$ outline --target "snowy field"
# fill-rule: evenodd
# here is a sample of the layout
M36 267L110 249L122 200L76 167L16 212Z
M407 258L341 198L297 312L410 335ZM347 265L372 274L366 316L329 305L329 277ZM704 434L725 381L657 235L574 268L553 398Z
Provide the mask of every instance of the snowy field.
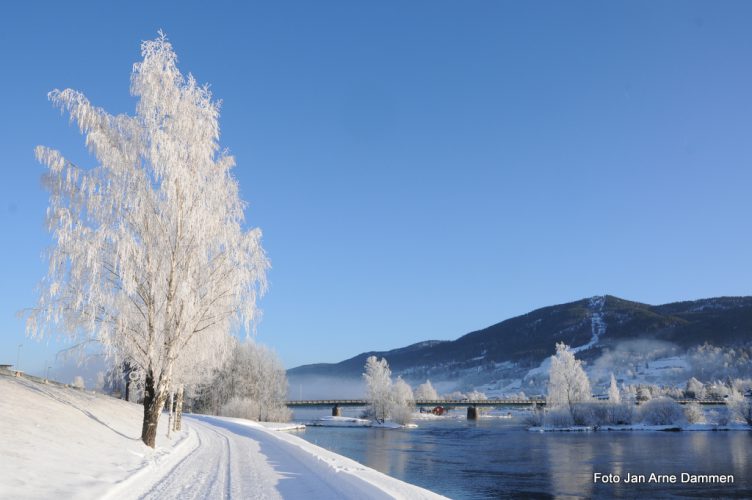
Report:
M166 439L166 417L161 419L156 450L147 447L139 440L142 406L104 396L50 384L42 384L2 374L0 378L0 441L3 445L3 465L0 469L0 498L243 498L374 498L444 498L429 491L392 478L349 459L320 448L274 426L267 426L245 420L202 416L185 416L183 431Z

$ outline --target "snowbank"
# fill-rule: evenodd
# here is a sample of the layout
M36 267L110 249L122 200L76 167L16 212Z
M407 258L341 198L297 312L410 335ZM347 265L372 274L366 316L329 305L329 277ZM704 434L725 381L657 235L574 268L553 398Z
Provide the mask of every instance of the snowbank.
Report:
M170 440L166 438L167 418L161 419L156 448L152 450L140 441L142 406L98 394L51 384L42 384L0 373L0 442L2 446L2 466L0 470L0 491L3 498L101 498L112 486L142 469L164 461L171 452L180 452L190 446L186 432L179 433Z
M266 422L262 422L258 424L270 430L279 431L290 431L305 430L306 426L302 424L294 423L288 423Z
M338 427L368 427L372 425L370 420L351 417L333 416L326 416L315 419L306 425L313 426Z
M417 424L400 424L392 421L378 422L370 420L350 417L334 416L324 416L316 419L308 423L309 426L336 427L370 427L394 429L409 428L417 428Z

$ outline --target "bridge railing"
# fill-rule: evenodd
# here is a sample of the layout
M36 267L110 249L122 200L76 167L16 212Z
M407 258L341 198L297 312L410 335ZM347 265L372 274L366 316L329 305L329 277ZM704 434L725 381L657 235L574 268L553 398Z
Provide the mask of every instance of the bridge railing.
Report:
M415 400L415 406L445 406L509 406L545 405L545 399L497 399L493 400ZM284 402L288 406L366 406L371 404L370 400L358 399L344 399L340 400L330 399L325 400L291 400Z
M547 405L545 399L488 399L484 400L416 400L414 404L418 407L434 407L438 406L449 407L461 407L472 406L479 407L522 406L532 406L530 405L543 406ZM367 406L371 404L370 400L360 399L328 399L324 400L289 400L285 402L286 406L291 407L339 406L348 407L354 407ZM675 401L679 404L684 405L694 403L702 405L721 405L726 403L726 401L720 400L710 400L680 399ZM595 403L608 403L608 401L600 400L594 400ZM645 403L639 401L635 404Z

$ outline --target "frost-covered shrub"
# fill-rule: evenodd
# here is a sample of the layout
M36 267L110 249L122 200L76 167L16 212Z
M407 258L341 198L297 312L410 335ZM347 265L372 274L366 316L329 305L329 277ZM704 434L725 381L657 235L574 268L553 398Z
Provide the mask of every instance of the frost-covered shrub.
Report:
M233 397L223 405L220 410L220 414L228 417L243 418L251 420L257 420L259 414L260 406L258 402L247 398L239 397Z
M634 405L631 403L622 403L618 404L608 404L608 418L607 423L613 425L629 425L633 423L634 415Z
M633 405L629 403L591 402L589 403L580 403L572 405L571 412L575 426L576 425L599 426L604 425L628 425L632 423L633 419Z
M461 400L468 399L467 394L464 393L459 391L453 391L453 392L445 394L441 397L442 399L449 400Z
M726 426L728 425L733 421L731 413L727 407L723 407L711 412L711 420L715 422L719 426Z
M544 413L542 409L535 407L523 417L523 423L530 427L539 427L543 425L544 421Z
M706 420L704 412L698 403L692 403L684 406L684 412L687 422L692 424L699 423L705 423Z
M82 376L78 375L79 376L75 376L72 382L71 386L78 389L85 389L85 384L84 380Z
M399 406L392 409L390 417L392 421L402 425L408 424L412 421L413 413L413 409L409 407Z
M546 427L561 428L572 427L574 423L571 412L565 408L556 408L554 409L546 410L543 420L543 422Z
M289 422L292 417L292 411L283 404L279 404L267 408L265 415L265 421L276 422Z
M274 352L264 346L250 341L235 343L231 357L209 382L198 387L193 411L252 419L259 421L285 421L291 414L283 403L286 397L287 389L286 372L281 362ZM248 403L238 406L240 400L254 402L256 412L249 412L252 406ZM242 411L237 408L243 408L244 415L230 415L225 410Z
M668 398L658 398L646 402L640 406L640 420L644 423L650 425L671 425L680 424L685 421L684 414L680 405L675 401Z
M641 385L637 387L636 394L636 400L640 402L647 401L651 400L653 397L652 393L649 387Z
M737 378L732 380L731 384L734 390L740 394L743 394L752 389L752 379L745 379Z
M416 388L414 392L414 396L416 400L438 400L439 397L437 392L429 380L425 380L427 381Z
M413 413L415 410L415 401L411 387L399 376L397 380L392 386L390 402L389 415L393 421L403 425L407 424L411 422Z
M596 426L605 423L606 417L606 403L591 402L589 403L578 403L571 406L570 411L574 424L580 426Z
M731 389L724 384L720 382L715 382L706 387L706 398L713 400L722 401L731 395Z
M706 395L704 385L698 380L694 376L687 381L685 392L685 396L689 398L698 399L704 399Z
M682 399L684 396L684 391L678 387L673 386L664 388L661 390L661 395L669 397L673 399Z
M482 392L475 390L472 391L466 394L466 399L473 401L481 401L486 400L488 399L486 394Z
M752 402L748 399L739 399L728 403L728 411L733 419L737 419L742 421L749 425L752 425Z
M233 397L221 407L220 414L224 416L249 419L276 422L285 422L290 420L291 416L290 410L282 404L263 404L249 398L237 397Z

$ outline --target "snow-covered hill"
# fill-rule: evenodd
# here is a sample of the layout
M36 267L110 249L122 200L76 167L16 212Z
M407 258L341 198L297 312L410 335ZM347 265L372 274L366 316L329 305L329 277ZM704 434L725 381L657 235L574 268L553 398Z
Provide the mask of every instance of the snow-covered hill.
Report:
M542 308L462 336L452 341L428 341L393 350L363 353L339 363L307 365L288 370L292 398L302 391L309 397L357 397L362 394L362 387L350 388L346 380L359 381L367 357L373 355L387 358L394 376L400 375L414 385L430 379L440 392L480 390L491 396L510 395L522 390L529 394L538 394L544 391L548 372L548 357L553 354L556 342L565 342L583 360L596 390L600 382L607 382L612 371L624 383L673 383L693 375L694 363L703 361L692 353L707 342L717 347L732 348L747 346L752 338L752 297L724 297L654 306L605 295ZM708 377L715 375L700 367L699 371Z
M157 446L154 450L144 445L140 439L141 406L105 396L53 384L43 384L11 376L5 371L0 371L0 442L2 446L2 466L0 470L0 496L7 498L100 498L116 485L144 467L158 463L185 440L187 433L183 432L169 441L166 437L166 420L161 421Z

